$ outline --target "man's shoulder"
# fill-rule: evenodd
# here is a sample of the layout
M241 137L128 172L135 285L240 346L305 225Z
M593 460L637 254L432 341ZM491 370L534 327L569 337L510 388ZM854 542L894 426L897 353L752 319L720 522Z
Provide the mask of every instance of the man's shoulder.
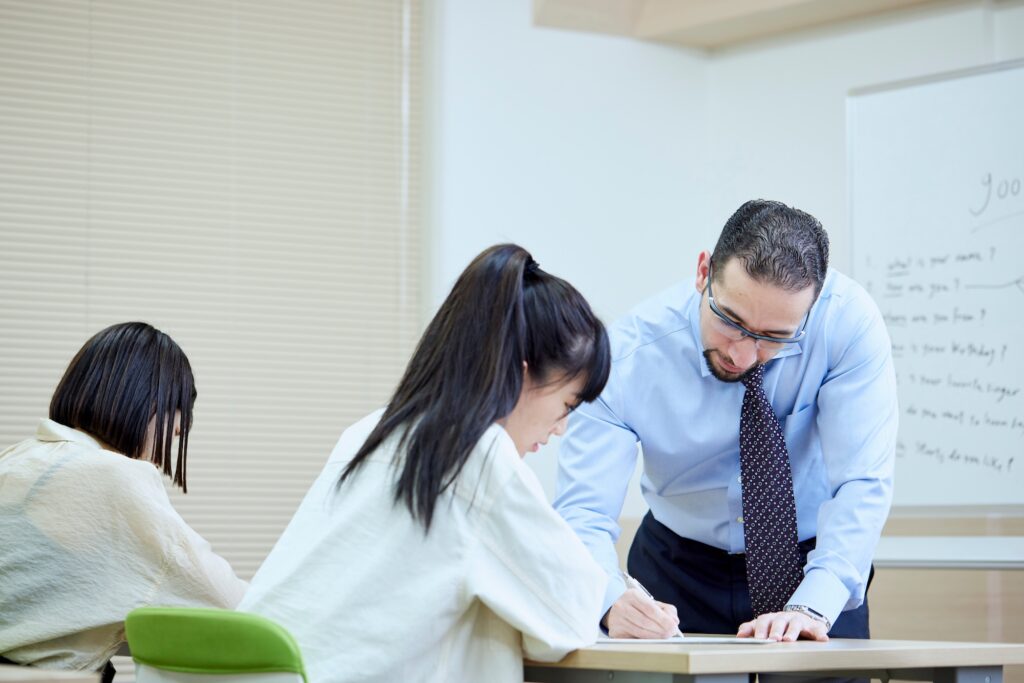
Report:
M852 278L836 270L829 270L819 299L825 309L834 309L835 313L840 313L844 316L852 316L864 318L873 318L880 315L877 305L871 295L862 285Z
M851 277L835 269L829 269L820 297L845 301L865 299L870 300L870 296L862 285Z
M692 286L682 281L644 300L626 314L615 321L609 330L613 361L625 359L650 346L662 343L692 343L691 322L688 313L692 299L696 294Z
M864 353L888 353L891 343L887 334L883 315L871 294L855 280L837 271L830 271L820 297L820 307L816 303L817 311L812 309L812 334L826 342L825 347L834 363L854 349Z

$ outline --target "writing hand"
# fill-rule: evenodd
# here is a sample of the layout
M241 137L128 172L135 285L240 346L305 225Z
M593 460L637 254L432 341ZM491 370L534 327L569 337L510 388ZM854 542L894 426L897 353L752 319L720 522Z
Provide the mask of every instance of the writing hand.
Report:
M630 588L610 608L604 620L610 637L617 638L644 638L649 639L670 638L678 632L679 621L676 608L672 605L653 600L638 589Z

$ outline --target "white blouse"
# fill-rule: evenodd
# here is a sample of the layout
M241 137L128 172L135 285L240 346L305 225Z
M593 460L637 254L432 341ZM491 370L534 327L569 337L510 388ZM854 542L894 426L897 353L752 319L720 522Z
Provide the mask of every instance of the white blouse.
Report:
M112 656L124 640L123 618L130 610L143 605L184 605L232 608L247 588L222 558L178 514L171 505L159 471L148 461L133 459L105 450L89 435L44 418L35 436L0 452L0 654L13 661L46 668L97 670Z
M255 577L239 608L268 616L283 625L298 639L312 683L423 681L523 682L522 656L551 662L596 640L606 576L573 532L549 505L533 472L523 463L509 435L497 424L486 430L455 483L439 497L428 535L403 503L394 501L394 481L402 461L394 436L385 441L339 490L335 486L344 465L350 461L380 418L380 410L347 429L287 529Z

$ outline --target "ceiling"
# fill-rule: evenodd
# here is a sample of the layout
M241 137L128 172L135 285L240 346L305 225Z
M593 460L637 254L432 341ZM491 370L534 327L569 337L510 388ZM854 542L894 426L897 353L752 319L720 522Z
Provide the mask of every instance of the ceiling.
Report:
M870 15L906 7L934 3L941 0L534 0L534 25L633 37L639 39L672 43L693 48L711 49L733 45L763 37Z

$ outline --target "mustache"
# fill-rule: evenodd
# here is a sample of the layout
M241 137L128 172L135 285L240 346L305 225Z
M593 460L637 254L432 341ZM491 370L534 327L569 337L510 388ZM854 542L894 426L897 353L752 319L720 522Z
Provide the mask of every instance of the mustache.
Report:
M755 362L751 367L737 375L728 374L719 369L712 360L712 356L716 354L730 364L735 365L722 352L716 349L704 349L703 355L706 364L711 374L717 379L724 382L731 383L741 382L756 370L762 363Z

